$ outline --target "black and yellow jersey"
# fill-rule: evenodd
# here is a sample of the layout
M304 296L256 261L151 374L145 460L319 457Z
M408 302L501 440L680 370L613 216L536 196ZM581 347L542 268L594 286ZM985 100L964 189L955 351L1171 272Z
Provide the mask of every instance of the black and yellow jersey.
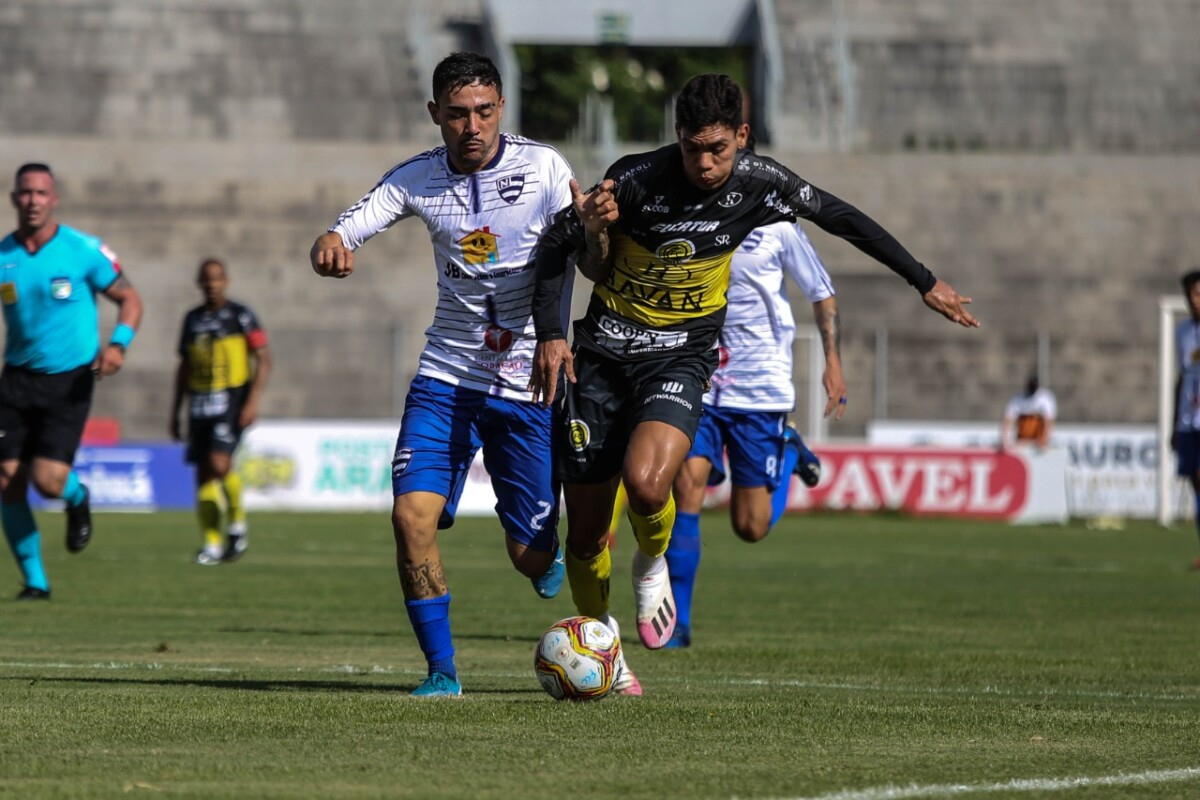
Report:
M267 337L253 311L246 306L233 301L226 301L218 310L211 311L202 306L190 310L184 317L178 351L186 366L187 388L194 400L197 395L218 394L246 386L253 377L250 353L267 346Z
M678 143L651 152L625 157L610 167L605 177L612 180L621 218L609 230L613 267L605 283L596 285L585 317L575 323L576 343L624 359L712 349L723 321L731 260L738 246L754 229L775 222L803 218L844 239L898 273L923 294L933 287L936 279L888 233L858 209L812 185L772 159L744 149L738 153L729 179L714 191L697 188L686 177ZM562 337L561 325L551 312L570 251L583 248L583 227L572 208L563 213L545 237L538 255L539 287L533 302L539 341Z

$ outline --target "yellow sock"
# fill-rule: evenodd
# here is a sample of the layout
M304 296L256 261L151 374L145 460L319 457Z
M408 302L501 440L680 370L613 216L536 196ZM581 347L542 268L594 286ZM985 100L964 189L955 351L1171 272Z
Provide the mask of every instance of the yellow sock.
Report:
M611 569L612 565L610 553L606 547L601 553L592 559L584 561L574 558L569 549L565 549L566 570L574 602L579 614L601 619L608 612Z
M227 506L228 515L230 524L245 522L245 510L243 504L243 485L239 474L231 469L224 478L223 485Z
M221 482L215 479L206 482L197 488L197 513L205 548L216 552L224 547L224 538L220 529L222 498Z
M656 558L664 554L668 547L676 513L675 504L672 494L669 498L666 506L658 512L650 516L644 517L636 513L630 507L628 514L638 546L642 553L651 558Z
M616 534L619 528L620 521L625 511L627 504L627 494L625 488L624 483L620 481L614 503L608 531L610 537Z

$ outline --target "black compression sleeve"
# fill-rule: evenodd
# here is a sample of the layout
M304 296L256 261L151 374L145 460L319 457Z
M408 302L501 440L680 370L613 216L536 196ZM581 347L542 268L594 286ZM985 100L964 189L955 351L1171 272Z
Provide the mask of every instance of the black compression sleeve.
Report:
M567 338L563 328L562 309L562 296L566 273L573 263L572 254L576 247L575 235L577 226L572 208L560 213L553 224L540 236L535 257L535 284L532 302L532 313L538 342Z
M898 274L923 295L932 289L937 279L925 266L918 261L889 233L870 217L852 205L823 190L813 187L820 199L820 210L810 218L821 228L831 234L843 239Z

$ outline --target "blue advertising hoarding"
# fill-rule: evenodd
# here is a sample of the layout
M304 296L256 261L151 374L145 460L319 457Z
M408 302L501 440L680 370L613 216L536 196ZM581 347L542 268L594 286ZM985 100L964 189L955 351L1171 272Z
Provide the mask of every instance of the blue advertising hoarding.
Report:
M191 509L195 503L193 470L184 461L184 445L172 443L160 443L81 447L76 455L75 468L82 482L87 485L91 494L90 504L94 510L111 511L138 511ZM35 508L60 507L60 501L46 501L35 491L30 491L30 500Z

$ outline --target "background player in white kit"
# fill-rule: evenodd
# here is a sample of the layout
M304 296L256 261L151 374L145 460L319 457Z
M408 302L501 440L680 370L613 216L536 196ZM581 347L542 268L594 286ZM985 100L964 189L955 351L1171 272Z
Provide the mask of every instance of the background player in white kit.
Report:
M731 262L726 321L719 335L720 364L703 399L703 413L693 445L673 485L677 512L666 557L678 620L668 648L691 646L691 601L701 553L700 518L706 487L725 480L723 453L728 454L732 485L730 513L734 531L744 542L762 541L785 510L791 473L805 471L801 478L810 486L817 484L816 460L786 419L795 402L792 350L795 328L784 275L791 279L813 305L814 320L820 333L826 362L822 381L828 397L825 414L841 418L847 401L839 349L840 332L833 286L821 260L798 224L780 222L754 230L740 245Z
M397 221L416 215L426 223L434 249L440 298L406 402L393 461L393 523L399 575L408 615L428 664L428 678L412 693L420 697L461 695L449 622L450 595L437 544L437 529L450 527L470 465L480 447L498 499L497 507L512 565L532 580L539 595L548 598L558 594L564 571L556 533L559 486L553 475L551 410L534 403L528 387L535 340L531 309L534 252L540 235L557 213L573 205L571 167L554 148L499 131L504 102L500 73L488 58L474 53L454 53L441 61L432 75L433 98L427 107L446 144L400 163L312 245L311 266L319 275L342 278L353 272L354 250ZM618 690L641 693L633 674L627 670Z

